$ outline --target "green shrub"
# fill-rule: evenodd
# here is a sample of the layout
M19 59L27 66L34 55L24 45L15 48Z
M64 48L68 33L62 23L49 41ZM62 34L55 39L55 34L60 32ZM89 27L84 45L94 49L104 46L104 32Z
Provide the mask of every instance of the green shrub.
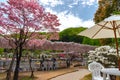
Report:
M92 80L92 76L93 75L89 74L85 76L80 80Z

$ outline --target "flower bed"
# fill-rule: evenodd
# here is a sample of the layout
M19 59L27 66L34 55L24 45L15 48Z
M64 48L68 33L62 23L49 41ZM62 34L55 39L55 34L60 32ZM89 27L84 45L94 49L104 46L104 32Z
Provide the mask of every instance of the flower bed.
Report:
M93 61L96 61L101 63L106 67L117 67L117 58L116 49L113 48L109 46L102 46L97 48L93 51L89 51L88 62L89 63Z

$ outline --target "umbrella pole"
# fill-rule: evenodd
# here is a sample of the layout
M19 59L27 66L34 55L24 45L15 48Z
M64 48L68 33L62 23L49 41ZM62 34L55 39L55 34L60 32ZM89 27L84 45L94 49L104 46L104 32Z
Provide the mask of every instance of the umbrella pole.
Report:
M117 55L118 59L118 67L120 71L120 60L118 47L118 43L116 31L115 24L114 20L113 23L113 29L115 38L116 48Z
M115 21L113 21L113 28L115 39L114 37L115 40L117 53L118 58L119 60L119 56L118 43L116 31L115 25Z
M117 38L115 38L116 46L117 53L118 61L118 67L120 71L120 60L118 47L118 43Z
M117 55L119 60L119 54L118 45L118 41L116 36L116 32L113 33L115 33L115 37L116 49Z

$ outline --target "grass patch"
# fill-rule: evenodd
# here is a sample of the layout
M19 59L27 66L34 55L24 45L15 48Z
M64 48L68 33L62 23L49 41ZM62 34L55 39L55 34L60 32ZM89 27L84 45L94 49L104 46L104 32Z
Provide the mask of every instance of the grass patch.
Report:
M85 76L80 80L92 80L92 76L93 75L89 74Z
M0 80L4 80L6 76L6 73L0 73Z

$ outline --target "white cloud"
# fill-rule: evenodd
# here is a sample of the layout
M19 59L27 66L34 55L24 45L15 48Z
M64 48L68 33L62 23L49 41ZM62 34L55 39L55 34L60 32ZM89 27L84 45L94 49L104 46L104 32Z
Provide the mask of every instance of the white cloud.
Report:
M39 0L42 5L48 5L52 7L56 7L55 6L60 4L64 4L62 0Z
M52 6L50 7L55 7L57 5L61 5L65 3L65 1L63 0L39 0L41 4L46 6L47 5ZM69 0L72 1L72 4L68 5L69 7L73 7L74 5L78 5L80 1L83 3L80 3L84 6L89 5L89 6L94 4L99 2L97 1L99 0Z
M72 8L74 5L78 5L79 1L80 0L73 0L73 3L68 5L68 7Z
M51 8L46 7L45 10L47 12L51 12L53 14L57 14L57 12L52 10Z
M94 5L94 3L98 3L98 0L81 0L83 5Z
M90 27L94 25L94 22L91 20L84 21L78 17L77 17L72 14L65 15L65 12L63 12L57 15L60 20L61 26L59 27L61 31L67 28L72 27L82 27L80 26L85 27Z
M58 13L54 11L49 8L47 8L46 11L48 11L58 16L58 18L60 21L61 25L59 27L60 31L61 31L67 28L72 27L82 27L80 26L85 27L90 27L94 25L94 24L93 20L90 20L84 21L78 17L77 17L70 13L69 14L65 14L68 12L66 11L59 13Z
M82 21L82 23L81 23L83 27L88 27L89 28L93 26L94 25L95 25L94 21L92 20L88 20L86 21Z
M80 18L72 14L73 13L65 14L68 12L66 11L58 13L57 12L52 10L49 6L49 8L46 7L46 11L51 12L53 14L57 15L60 21L61 25L59 26L60 30L61 31L67 28L72 27L81 27L79 26L86 27L90 27L94 25L94 24L93 20L90 20L84 21ZM64 4L65 1L63 0L40 0L42 4L43 5L47 5L52 6L52 7L57 5L60 4ZM97 3L98 0L77 0L73 0L73 3L67 6L73 7L71 6L76 5L80 4L79 3L79 1L82 1L82 3L84 6L88 5L92 5L96 3Z

